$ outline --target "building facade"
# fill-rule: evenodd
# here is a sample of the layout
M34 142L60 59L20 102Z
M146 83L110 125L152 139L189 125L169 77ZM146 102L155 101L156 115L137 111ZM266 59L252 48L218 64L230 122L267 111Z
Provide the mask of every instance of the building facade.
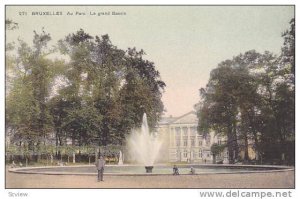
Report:
M205 135L201 135L197 132L198 120L196 112L192 111L179 117L163 117L159 123L157 131L159 135L163 136L164 139L163 150L168 162L177 162L200 163L211 163L213 159L210 149L213 143L220 143L226 141L222 137L214 135L214 132L211 132Z

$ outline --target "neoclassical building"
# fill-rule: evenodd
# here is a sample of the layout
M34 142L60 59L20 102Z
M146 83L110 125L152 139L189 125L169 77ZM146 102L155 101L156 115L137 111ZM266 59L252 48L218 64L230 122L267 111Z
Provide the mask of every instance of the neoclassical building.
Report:
M178 117L165 117L160 120L157 130L159 136L163 137L164 141L162 153L167 157L167 162L178 162L201 163L208 163L212 162L212 157L210 149L213 143L219 143L224 142L224 138L214 135L214 131L210 133L205 136L200 135L197 132L198 119L195 110Z

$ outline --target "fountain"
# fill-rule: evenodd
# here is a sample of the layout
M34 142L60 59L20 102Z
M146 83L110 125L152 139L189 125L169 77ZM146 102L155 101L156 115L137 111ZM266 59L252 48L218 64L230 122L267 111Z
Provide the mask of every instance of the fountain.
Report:
M133 130L131 134L127 140L128 147L130 156L138 163L144 165L146 170L146 173L152 173L153 166L158 155L162 142L157 139L154 134L149 131L148 123L146 114L144 112L141 129L136 130L138 129Z

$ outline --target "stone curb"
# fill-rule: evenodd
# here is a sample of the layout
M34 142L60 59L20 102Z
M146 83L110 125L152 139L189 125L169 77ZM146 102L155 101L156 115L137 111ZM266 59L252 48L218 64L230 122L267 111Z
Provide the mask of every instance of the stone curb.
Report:
M279 172L294 171L293 167L282 166L266 165L221 165L207 164L204 164L199 166L220 167L230 167L235 168L233 167L258 168L274 168L274 170L266 170L244 171L223 172L205 173L197 173L193 175L206 175L227 174L239 174L260 173L270 173ZM77 165L75 166L52 166L42 167L10 168L8 170L9 172L25 174L31 174L52 175L73 175L90 176L94 176L98 174L96 173L84 173L62 172L48 172L50 171L43 172L35 171L31 171L29 170L36 169L60 168L81 167L93 167L93 165ZM162 176L164 175L171 176L174 174L154 174L150 173L146 174L124 173L106 173L103 175L112 176ZM189 175L193 176L190 174L179 174L185 176ZM108 165L111 166L119 166L117 165ZM133 166L131 165L122 165L125 166ZM187 165L190 166L194 166L192 165ZM180 169L180 164L179 167Z

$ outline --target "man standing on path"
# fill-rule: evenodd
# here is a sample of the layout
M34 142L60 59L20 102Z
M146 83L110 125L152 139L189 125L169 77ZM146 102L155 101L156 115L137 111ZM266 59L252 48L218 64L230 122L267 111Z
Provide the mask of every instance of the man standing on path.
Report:
M103 181L103 175L105 163L105 161L103 157L104 156L100 156L96 163L96 167L98 171L98 182L101 181Z

